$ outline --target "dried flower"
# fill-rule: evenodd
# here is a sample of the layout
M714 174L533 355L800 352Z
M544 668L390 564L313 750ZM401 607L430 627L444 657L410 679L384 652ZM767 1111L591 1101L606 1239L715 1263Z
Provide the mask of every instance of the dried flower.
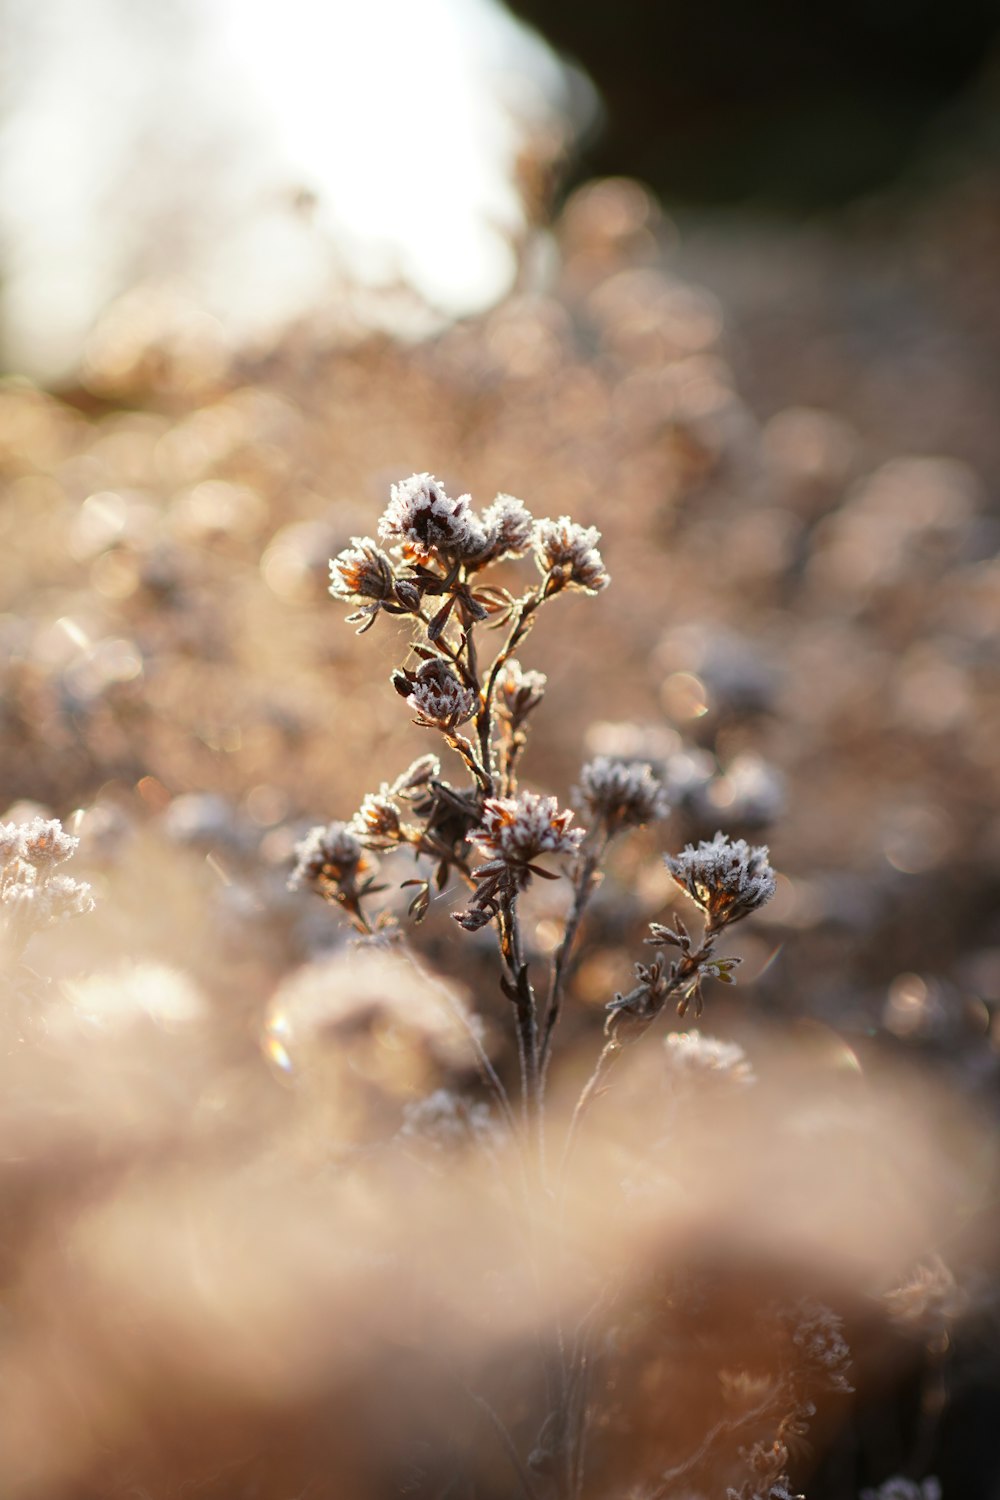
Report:
M939 1255L933 1254L915 1267L902 1284L885 1293L883 1299L890 1317L900 1325L921 1329L939 1328L954 1320L966 1307L966 1298L951 1270Z
M421 724L451 730L472 716L476 706L476 696L472 689L464 685L452 667L440 657L433 657L422 662L416 673L401 669L393 674L393 683L415 711Z
M451 499L433 475L421 472L392 487L390 502L379 523L379 535L385 540L400 545L404 558L424 565L436 557L455 559L477 556L487 549L487 537L482 522L470 511L468 495Z
M20 857L40 873L46 871L70 858L79 846L79 839L64 832L59 820L37 817L21 828L21 838Z
M370 628L381 609L393 614L407 614L420 610L421 592L410 580L396 578L392 561L371 538L354 537L350 548L344 550L330 562L330 592L335 598L361 604L360 608L347 617L348 622L364 621L357 634L362 634Z
M90 912L95 904L89 884L54 872L56 866L71 857L78 847L79 839L65 833L59 820L37 817L23 826L13 823L0 825L0 904L3 910L3 928L7 944L17 955L34 932L61 920Z
M668 816L670 810L665 789L649 763L614 759L600 754L582 768L580 786L576 790L577 800L589 810L593 816L603 821L609 834Z
M345 600L386 600L392 598L395 579L392 561L371 538L354 537L350 548L344 549L330 563L330 592L334 597Z
M502 904L527 887L535 874L551 877L550 873L533 863L541 854L576 854L585 830L568 828L574 814L567 810L560 811L555 798L522 791L516 798L486 798L480 826L469 837L492 856L472 872L478 888L468 908L453 916L466 930L475 931L484 926L496 915Z
M546 577L548 590L553 593L569 585L595 594L611 581L596 546L601 534L595 527L585 528L575 523L565 515L557 520L543 519L536 522L534 536L534 549L537 566Z
M326 825L315 826L294 848L296 862L288 882L289 889L315 888L325 895L334 888L353 886L357 876L370 867L364 857L363 847L356 835L346 823L336 821Z
M728 1084L749 1085L756 1081L753 1069L742 1047L735 1043L708 1036L702 1036L698 1030L670 1032L665 1039L665 1046L671 1069L678 1073L724 1079Z
M392 800L390 787L383 783L378 793L366 794L359 809L348 824L348 829L365 847L387 849L393 847L399 840L401 822L399 809Z
M528 714L541 703L547 682L546 674L536 671L523 671L519 662L512 657L507 662L497 679L494 699L497 715L515 728L519 727Z
M808 1372L820 1379L827 1388L847 1392L853 1391L846 1374L851 1362L850 1349L842 1334L843 1320L825 1304L811 1301L801 1301L791 1313L792 1340L804 1362Z
M535 524L534 519L522 501L512 496L500 493L483 514L483 523L488 539L490 562L506 556L521 556L531 547Z
M676 883L684 889L704 912L713 926L718 927L738 921L764 905L775 893L776 879L768 861L767 846L748 846L744 840L733 841L718 831L713 840L700 842L696 848L689 844L679 856L665 856L665 862Z
M390 788L391 795L402 796L410 800L424 792L430 781L440 776L441 766L438 757L432 754L426 754L416 759L395 781Z
M576 854L585 830L568 828L574 816L571 810L559 810L556 798L524 791L515 798L487 798L484 803L481 827L472 833L471 838L500 862L516 873L518 887L523 888L528 882L527 874L533 861L543 854Z

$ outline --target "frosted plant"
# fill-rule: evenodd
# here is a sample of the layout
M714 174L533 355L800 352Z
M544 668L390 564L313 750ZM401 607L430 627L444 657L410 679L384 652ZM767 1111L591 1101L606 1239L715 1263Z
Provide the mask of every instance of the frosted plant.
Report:
M534 1222L541 1206L561 1201L573 1171L573 1148L618 1056L642 1038L669 1004L680 1017L702 1009L706 984L733 984L739 957L716 951L722 933L766 904L776 889L767 849L719 835L666 859L669 872L701 913L701 932L691 933L680 918L650 924L651 961L635 963L632 987L606 1002L604 1044L579 1095L559 1153L546 1142L558 1125L547 1103L547 1084L561 1015L570 1001L578 942L611 845L636 829L670 816L668 788L651 761L599 755L584 765L573 797L581 820L552 793L518 788L519 759L544 698L546 679L516 657L542 608L558 597L600 593L611 581L598 547L600 533L567 517L535 519L522 501L502 493L479 515L467 494L453 500L434 476L421 472L394 486L374 539L358 538L331 563L331 594L358 608L350 618L367 631L385 613L409 624L410 640L390 679L420 730L435 734L454 759L447 770L434 752L422 755L395 780L367 794L351 819L314 828L298 847L291 883L340 906L365 936L398 933L401 916L391 898L377 905L393 856L409 857L412 871L402 882L409 920L421 922L435 898L451 900L454 923L481 943L496 939L500 990L511 1008L518 1063L515 1094L494 1067L470 1018L470 1035L492 1108L443 1089L407 1107L401 1135L409 1143L466 1143L490 1153L490 1132L504 1131L519 1156L526 1222ZM584 1482L586 1433L601 1421L599 1390L579 1398L589 1348L582 1334L545 1357L550 1407L540 1414L536 1447L523 1459L497 1413L491 1415L524 1492L540 1496L531 1473L545 1474L555 1500L579 1500ZM788 1447L809 1425L808 1382L841 1388L846 1349L833 1313L794 1307L781 1334L803 1374L794 1390L780 1390L783 1416L768 1396L767 1415L781 1416L775 1439L747 1450L750 1477L739 1496L789 1500ZM708 1075L738 1084L752 1081L752 1066L740 1047L696 1032L675 1031L665 1045L675 1076ZM559 938L547 959L533 951L522 922L521 903L536 880L564 879L571 888ZM539 577L515 594L508 585L510 565L530 553ZM652 1476L651 1496L673 1493L665 1477ZM489 581L489 567L503 559L503 583ZM486 627L499 632L499 646L486 653Z
M59 820L36 817L24 825L12 823L0 824L0 949L8 962L16 962L33 934L60 921L89 912L95 906L90 884L56 872L57 867L72 857L80 841L64 831Z

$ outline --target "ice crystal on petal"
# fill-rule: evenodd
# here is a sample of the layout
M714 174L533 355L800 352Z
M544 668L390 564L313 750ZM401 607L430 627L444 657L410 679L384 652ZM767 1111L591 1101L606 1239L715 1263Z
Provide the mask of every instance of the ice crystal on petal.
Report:
M749 846L743 839L734 841L718 831L713 840L700 842L697 846L688 845L679 856L665 855L665 862L676 883L683 888L717 926L737 921L764 905L775 894L776 878L768 860L767 846Z
M537 566L549 581L549 586L554 590L569 586L594 594L608 585L610 579L596 545L602 535L595 527L585 528L572 521L568 516L561 516L558 520L544 519L535 522L534 549Z

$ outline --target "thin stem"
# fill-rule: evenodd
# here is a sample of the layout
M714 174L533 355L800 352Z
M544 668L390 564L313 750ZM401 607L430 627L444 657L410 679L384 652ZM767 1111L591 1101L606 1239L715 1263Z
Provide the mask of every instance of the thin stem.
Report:
M445 731L445 737L450 746L461 756L472 773L481 791L487 796L493 795L493 781L489 773L476 757L474 749L470 741L453 731Z
M707 1457L715 1440L725 1432L733 1432L763 1417L774 1407L775 1399L772 1393L755 1407L738 1418L723 1417L710 1428L696 1450L684 1461L661 1474L659 1486L650 1494L649 1500L665 1500L674 1481L686 1475Z
M468 1387L463 1380L457 1383L473 1403L486 1415L506 1452L524 1494L528 1500L539 1500L527 1470L522 1462L511 1434L491 1403Z
M585 908L598 883L594 877L610 841L606 836L590 850L583 862L575 884L573 902L567 918L562 939L554 955L548 995L544 1011L544 1025L540 1051L541 1089L543 1097L552 1050L553 1034L561 1013L564 990L573 946L578 933Z
M499 674L514 650L530 629L533 615L544 599L544 593L531 592L522 600L513 624L505 642L493 663L482 696L482 702L476 721L476 725L480 748L480 755L484 765L490 761L490 740L492 724L492 700Z
M563 1188L579 1128L585 1113L593 1100L617 1056L622 1049L622 1044L613 1036L605 1043L594 1070L580 1094L571 1119L560 1169L560 1183Z
M482 1075L496 1098L513 1137L517 1134L516 1120L508 1093L486 1052L471 1020L447 987L439 982L413 959L414 964L421 976L439 992L448 1008L464 1029L470 1041Z
M499 920L500 950L509 974L510 995L515 1007L521 1069L522 1103L526 1126L530 1127L540 1116L537 1015L535 998L528 976L528 965L524 962L515 895L500 909Z

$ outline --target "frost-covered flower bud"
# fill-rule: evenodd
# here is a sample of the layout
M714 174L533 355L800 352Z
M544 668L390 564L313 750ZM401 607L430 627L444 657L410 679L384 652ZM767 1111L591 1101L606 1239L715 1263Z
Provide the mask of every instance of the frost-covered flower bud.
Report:
M421 663L416 672L400 670L393 674L393 683L415 711L421 723L451 730L472 716L476 705L476 696L472 689L466 686L448 663L440 658L435 657Z
M48 870L70 858L79 846L79 839L65 833L59 820L37 817L21 828L21 844L20 857L40 873Z
M500 493L483 514L483 523L489 542L488 559L494 561L506 556L520 557L531 547L534 533L534 519L523 502L515 497Z
M379 523L379 534L382 539L399 545L408 560L425 564L435 557L460 558L474 555L485 547L486 538L482 523L471 512L467 495L452 499L433 475L421 472L392 487L390 502Z
M15 859L20 858L23 851L23 826L13 823L0 824L0 869Z
M595 527L585 528L575 523L565 515L557 520L543 519L536 522L533 541L536 563L553 592L566 587L574 587L594 594L606 587L610 579L596 545L602 535Z
M687 846L679 856L665 856L665 862L676 883L689 894L716 927L730 924L745 917L765 904L775 894L776 878L768 860L767 846L750 846L743 840L732 841L721 832L717 832L713 840Z
M385 601L392 599L394 594L395 576L392 561L371 538L354 537L350 547L340 552L330 563L330 593L336 598L346 601L370 600Z
M337 821L315 827L295 847L296 862L288 881L289 890L310 887L322 890L328 887L349 885L367 866L362 845L353 831L344 822Z
M391 798L389 786L383 784L378 793L370 793L365 796L359 809L347 827L367 846L385 848L397 843L400 830L400 811Z
M497 714L516 728L522 723L529 713L541 703L547 682L545 674L535 671L524 671L516 659L510 658L497 678L494 701Z
M432 754L426 754L415 760L392 784L391 794L406 797L411 797L424 791L431 780L440 776L441 766L438 757Z
M521 884L527 884L526 867L543 853L575 855L584 836L584 830L568 828L574 812L559 809L556 798L525 791L513 798L489 798L484 801L481 827L471 834L471 838L493 857L519 874Z
M582 768L580 784L576 791L577 801L589 810L595 819L602 819L609 833L645 824L667 816L670 811L666 790L648 762L622 760L600 754Z

